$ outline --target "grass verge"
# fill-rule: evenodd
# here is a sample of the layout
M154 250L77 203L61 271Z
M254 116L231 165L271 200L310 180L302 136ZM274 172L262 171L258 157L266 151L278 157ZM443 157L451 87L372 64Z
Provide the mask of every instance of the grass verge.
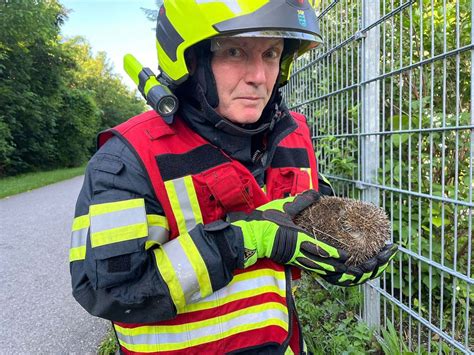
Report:
M103 340L99 346L97 353L99 355L108 355L115 354L118 350L118 345L114 331L111 325L106 335Z
M33 172L0 179L0 198L2 198L24 192L57 182L65 180L84 174L85 169L85 165L75 168L69 168L40 172Z

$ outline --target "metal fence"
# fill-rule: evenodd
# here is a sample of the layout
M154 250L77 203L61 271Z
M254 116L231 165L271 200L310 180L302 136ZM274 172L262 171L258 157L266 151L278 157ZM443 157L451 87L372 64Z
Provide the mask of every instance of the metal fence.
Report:
M472 276L473 250L474 78L474 0L421 0L415 1L393 0L323 0L319 14L325 44L301 58L295 65L285 93L290 108L306 114L311 127L320 171L331 180L338 194L372 202L385 208L392 222L392 240L400 245L400 253L389 269L380 279L361 288L364 300L359 310L360 318L382 330L394 325L400 341L400 352L406 350L418 353L472 353L474 349L474 280Z

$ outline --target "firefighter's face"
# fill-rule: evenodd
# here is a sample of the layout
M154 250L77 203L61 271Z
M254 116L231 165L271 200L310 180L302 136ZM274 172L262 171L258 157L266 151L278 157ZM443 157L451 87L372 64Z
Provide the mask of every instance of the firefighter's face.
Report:
M219 100L219 104L215 111L235 123L248 124L257 122L270 98L279 73L280 59L283 49L283 39L273 38L253 38L235 37L233 38L222 38L214 42L211 49L213 53L211 64L216 83Z

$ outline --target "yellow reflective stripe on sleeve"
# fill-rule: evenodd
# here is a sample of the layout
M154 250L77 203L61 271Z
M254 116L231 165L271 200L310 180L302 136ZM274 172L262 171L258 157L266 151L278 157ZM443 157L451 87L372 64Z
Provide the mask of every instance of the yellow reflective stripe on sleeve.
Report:
M71 262L75 261L84 260L86 255L86 246L80 246L82 247L70 248L69 253L69 261Z
M193 265L193 260L189 258L183 244L188 244L187 246L189 249L189 243L193 243L188 234L184 234L163 245L161 248L166 255L171 265L174 270L184 296L186 305L187 304L201 300L201 291L197 272L201 273L206 272L205 265L203 261L197 263L197 265Z
M85 259L86 251L86 246L87 238L89 231L90 222L89 215L81 215L83 216L76 217L73 222L72 227L71 240L69 254L69 261L71 262Z
M138 199L133 199L114 202L98 204L90 206L90 215L97 215L119 211L139 207L144 207L144 201L143 197Z
M89 215L87 214L75 218L73 222L72 229L72 231L76 231L82 229L87 228L90 226L90 222Z
M194 270L198 281L200 290L201 298L206 297L212 293L212 289L211 282L208 271L206 265L194 243L188 233L179 237L180 243Z
M310 184L309 189L313 189L313 183L311 173L311 168L301 168L301 170L307 173L309 177L309 180Z
M167 218L163 216L154 214L147 214L148 234L148 238L145 244L145 249L149 250L148 249L152 247L157 245L161 245L165 243L169 240L169 224Z
M182 326L145 326L137 328L123 328L117 325L115 327L119 340L128 350L139 352L168 351L177 350L218 340L246 331L277 325L288 331L288 312L286 307L279 303L269 302L263 305L254 306L246 308L224 315L218 317L218 322L215 318L207 319L202 321L186 324ZM151 334L159 334L158 338L161 343L156 343L156 338Z
M291 349L289 345L284 354L287 355L294 355L294 353L292 349Z
M90 223L91 233L90 231L91 244L92 248L146 237L148 236L148 230L145 206L143 198L92 205L90 207Z
M266 293L276 293L284 299L286 295L286 281L284 272L279 272L272 269L262 269L235 275L233 279L228 285L204 298L195 300L190 298L197 295L184 290L187 288L192 290L197 287L176 273L177 266L183 268L190 267L190 263L174 251L175 255L170 249L170 244L176 244L180 237L164 245L167 249L166 253L163 247L158 249L154 250L158 268L164 280L168 285L171 296L179 313L184 313L214 308L238 300L244 299ZM195 273L188 273L187 276L197 277ZM178 259L175 266L174 259ZM208 286L211 287L210 280Z
M173 266L167 255L165 253L162 248L158 248L153 250L157 267L164 281L167 285L172 299L179 314L186 304L183 290L179 282Z
M110 244L115 243L146 237L148 234L148 229L146 223L141 223L139 224L131 225L115 228L100 232L91 232L91 247L93 248Z
M153 214L147 214L147 222L149 226L157 226L162 227L165 229L169 230L169 226L167 218L165 216Z

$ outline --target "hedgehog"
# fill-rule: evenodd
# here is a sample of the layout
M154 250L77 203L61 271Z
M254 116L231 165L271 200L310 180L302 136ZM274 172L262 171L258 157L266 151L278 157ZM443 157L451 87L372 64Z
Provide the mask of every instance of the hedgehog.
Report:
M345 265L355 266L359 265L376 255L384 246L390 238L391 226L388 217L383 209L367 202L346 198L324 196L318 202L314 203L295 216L294 221L295 224L316 238L325 242L333 246L346 251L350 255Z

